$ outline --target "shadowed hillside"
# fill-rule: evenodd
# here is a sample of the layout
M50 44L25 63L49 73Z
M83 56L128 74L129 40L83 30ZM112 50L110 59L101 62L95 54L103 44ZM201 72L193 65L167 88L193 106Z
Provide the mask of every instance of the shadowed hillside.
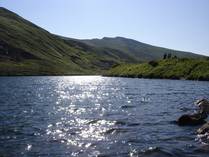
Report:
M101 71L106 69L112 66L116 62L111 59L104 56L100 56L96 54L93 48L83 43L71 40L65 40L57 36L52 34L45 30L37 26L8 10L0 7L0 68L0 75L45 75L50 74L54 75L67 74L90 74L101 73Z

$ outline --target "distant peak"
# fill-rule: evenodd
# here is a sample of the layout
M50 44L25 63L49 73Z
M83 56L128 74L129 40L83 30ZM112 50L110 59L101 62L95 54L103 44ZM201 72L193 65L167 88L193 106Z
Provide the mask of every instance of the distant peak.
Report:
M133 42L142 43L138 41L133 39L123 37L119 36L115 36L117 37L104 37L101 39L99 40L113 40L118 41L125 42L129 41L127 42Z
M106 40L111 39L113 38L107 37L103 37L102 40Z
M128 39L123 37L117 36L115 37L105 37L101 38L104 40L115 39Z
M116 36L118 37L114 37L117 39L128 39L124 37Z

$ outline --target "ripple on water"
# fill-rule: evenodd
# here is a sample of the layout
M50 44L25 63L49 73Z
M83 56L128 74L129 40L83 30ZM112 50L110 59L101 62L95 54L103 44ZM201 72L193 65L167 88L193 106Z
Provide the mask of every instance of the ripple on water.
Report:
M85 157L88 156L118 156L122 157L131 156L147 156L151 157L172 156L180 156L195 157L202 156L207 157L209 152L208 145L204 144L208 142L207 136L197 137L195 133L196 128L190 127L180 127L170 122L176 120L182 113L191 112L195 109L193 102L196 98L204 97L208 99L209 91L209 86L208 82L161 80L137 79L96 77L92 76L81 76L79 77L13 77L0 78L0 140L0 155L11 156L77 156Z
M95 141L99 141L106 140L106 139L105 135L108 130L114 126L115 121L109 121L100 119L94 120L80 119L78 118L70 121L61 121L54 124L55 125L51 124L48 125L48 129L46 130L47 134L48 135L52 137L52 139L56 140L60 140L63 143L67 142L67 145L75 145L81 147L86 144L80 141L86 141L84 140L90 141L88 140ZM88 145L90 146L89 142Z
M204 133L206 134L198 134L196 140L197 141L201 143L201 144L208 145L209 147L209 133Z
M131 105L124 105L120 107L122 108L120 109L128 109L135 108L137 106Z
M129 157L146 157L150 156L155 157L169 157L176 156L176 155L161 148L157 147L150 147L146 149L138 150L134 149L130 151L129 155L131 156Z

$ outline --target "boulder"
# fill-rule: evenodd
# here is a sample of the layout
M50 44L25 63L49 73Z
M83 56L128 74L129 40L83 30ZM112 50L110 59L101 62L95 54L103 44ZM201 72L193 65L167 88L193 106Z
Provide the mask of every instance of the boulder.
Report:
M197 130L198 135L199 134L202 134L209 133L209 122L208 122L205 124Z
M206 123L205 119L207 118L207 114L203 113L197 113L195 114L190 114L192 115L187 114L183 115L177 120L177 124L181 126L185 126L198 125Z
M203 113L201 112L203 112L207 114L209 114L209 102L205 99L201 99L199 100L195 103L199 108L199 112Z

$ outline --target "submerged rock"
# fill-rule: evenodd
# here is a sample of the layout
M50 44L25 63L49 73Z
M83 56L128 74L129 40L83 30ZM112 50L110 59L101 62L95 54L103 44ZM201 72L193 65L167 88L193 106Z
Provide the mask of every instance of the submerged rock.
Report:
M209 102L205 99L201 99L194 103L199 107L199 108L198 112L194 114L187 114L183 115L177 120L177 124L181 126L188 125L198 125L206 123L205 119L206 119L209 113Z
M183 115L177 120L177 124L181 126L192 125L198 125L206 123L205 119L207 118L207 114L205 113L197 113L195 114L190 114L192 115L187 114Z

